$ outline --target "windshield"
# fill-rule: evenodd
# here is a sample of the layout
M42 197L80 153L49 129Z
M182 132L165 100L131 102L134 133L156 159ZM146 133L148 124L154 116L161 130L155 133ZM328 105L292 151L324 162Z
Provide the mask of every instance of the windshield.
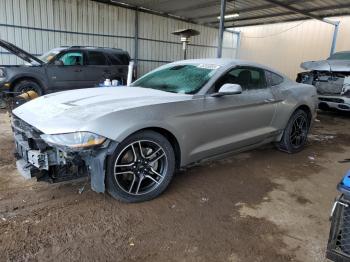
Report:
M195 64L186 64L182 65L176 65L162 69L154 71L142 77L131 85L145 88L149 88L175 93L189 94L193 94L199 91L208 81L214 74L218 67L217 65Z
M338 53L335 53L328 58L327 60L350 60L350 52L342 52Z
M44 54L39 57L39 59L43 61L44 63L48 63L49 62L59 53L64 49L53 49Z

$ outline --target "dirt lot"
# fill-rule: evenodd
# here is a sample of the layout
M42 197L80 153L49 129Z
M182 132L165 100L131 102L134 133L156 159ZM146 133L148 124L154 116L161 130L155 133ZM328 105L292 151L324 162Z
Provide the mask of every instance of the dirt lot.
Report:
M312 132L307 150L295 155L290 155L277 151L271 146L218 161L191 168L177 175L167 191L160 197L150 202L138 204L124 204L114 200L107 195L94 193L88 185L82 195L77 192L86 182L52 185L25 180L17 173L12 155L13 144L8 115L0 111L0 261L44 261L48 260L63 261L136 261L325 261L324 256L329 227L328 218L333 199L336 195L336 185L350 165L337 162L350 157L350 115L320 114Z

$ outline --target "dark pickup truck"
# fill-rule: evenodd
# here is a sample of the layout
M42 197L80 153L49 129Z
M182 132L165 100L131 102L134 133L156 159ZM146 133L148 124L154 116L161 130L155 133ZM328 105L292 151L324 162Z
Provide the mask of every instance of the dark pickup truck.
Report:
M0 47L5 49L23 59L26 63L22 65L0 65L0 92L7 93L20 93L32 90L36 91L40 95L60 91L82 88L96 87L106 79L114 80L118 80L121 85L126 84L130 57L128 52L114 48L90 47L79 46L61 47L53 49L38 58L14 45L3 40L0 40Z

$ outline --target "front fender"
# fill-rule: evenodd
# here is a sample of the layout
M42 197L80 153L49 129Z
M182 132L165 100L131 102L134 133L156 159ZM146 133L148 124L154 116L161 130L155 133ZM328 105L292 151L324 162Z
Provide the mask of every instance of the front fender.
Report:
M92 131L98 134L106 137L118 143L122 142L124 140L129 136L141 130L146 129L153 129L155 128L162 129L173 135L177 141L180 147L180 149L184 148L183 141L184 141L183 136L186 136L175 127L175 117L162 117L162 114L153 111L145 114L143 110L138 109L135 109L122 112L111 113L98 119L88 126L82 129Z
M17 83L23 79L32 79L37 82L38 82L41 87L46 91L48 86L46 77L43 76L47 76L46 75L44 70L41 66L39 70L39 68L35 69L39 71L37 72L15 72L18 71L18 68L16 68L17 70L10 72L9 73L9 78L8 82L12 83L11 84L11 88L13 88L15 83Z

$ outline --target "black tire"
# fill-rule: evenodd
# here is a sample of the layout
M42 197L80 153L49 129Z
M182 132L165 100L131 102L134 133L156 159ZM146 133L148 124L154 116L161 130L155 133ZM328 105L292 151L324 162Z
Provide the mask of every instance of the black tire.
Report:
M298 109L293 114L290 118L284 131L281 141L277 144L277 148L282 151L289 153L296 153L301 151L304 147L307 142L307 138L310 127L310 118L304 110ZM303 123L301 127L299 127L299 123Z
M169 141L162 135L153 131L148 130L141 131L130 136L118 145L114 153L107 159L106 187L109 194L116 199L130 203L148 201L160 195L168 186L173 176L175 168L175 157L173 148ZM158 160L154 162L157 158Z
M35 91L38 95L39 96L43 95L43 90L40 85L36 82L32 80L23 80L21 81L15 85L13 91L18 93L22 93L30 91Z

